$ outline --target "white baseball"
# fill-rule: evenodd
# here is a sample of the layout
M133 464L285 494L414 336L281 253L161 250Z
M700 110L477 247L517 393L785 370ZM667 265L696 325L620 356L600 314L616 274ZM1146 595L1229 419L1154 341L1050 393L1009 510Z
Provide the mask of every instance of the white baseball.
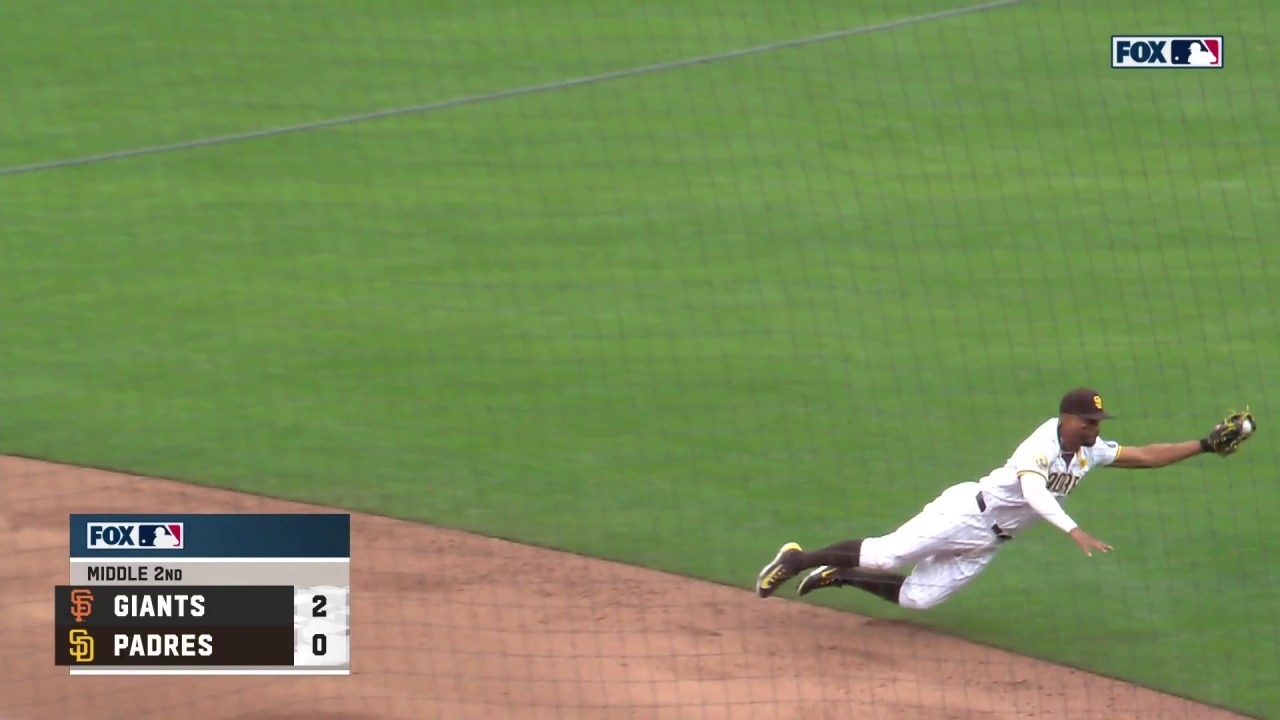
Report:
M1245 438L1253 433L1254 427L1252 422L1248 420L1245 420L1242 425L1242 434Z

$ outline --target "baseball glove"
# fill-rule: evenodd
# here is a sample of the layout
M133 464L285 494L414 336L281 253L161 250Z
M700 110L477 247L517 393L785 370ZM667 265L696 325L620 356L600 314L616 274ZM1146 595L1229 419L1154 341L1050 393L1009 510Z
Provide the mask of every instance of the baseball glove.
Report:
M1248 439L1256 429L1256 420L1247 407L1245 411L1232 412L1210 432L1203 442L1208 450L1224 457L1237 451L1241 443Z

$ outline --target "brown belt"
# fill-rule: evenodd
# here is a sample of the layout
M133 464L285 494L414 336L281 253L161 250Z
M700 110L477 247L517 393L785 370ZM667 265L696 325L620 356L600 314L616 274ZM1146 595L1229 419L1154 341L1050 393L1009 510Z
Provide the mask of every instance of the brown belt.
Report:
M998 524L992 523L991 528L997 537L1001 540L1005 541L1013 539L1013 536L1005 531L998 525ZM983 493L979 491L976 497L976 501L980 511L985 512L987 508Z

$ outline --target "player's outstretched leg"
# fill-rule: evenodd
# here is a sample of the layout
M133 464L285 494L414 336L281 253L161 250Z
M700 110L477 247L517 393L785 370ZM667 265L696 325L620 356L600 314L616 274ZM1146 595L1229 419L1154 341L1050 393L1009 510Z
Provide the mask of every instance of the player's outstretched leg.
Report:
M962 553L931 555L921 559L906 577L893 572L864 567L852 568L819 568L812 572L799 584L798 591L802 596L820 588L852 586L871 593L907 609L926 610L942 604L975 579L989 566L1001 546L997 544Z
M813 571L798 585L798 595L803 596L819 589L830 587L853 587L863 590L895 604L899 603L901 590L907 578L903 575L887 571L879 571L862 568L845 568L822 566Z
M821 566L828 566L840 568L851 568L859 566L862 540L856 539L841 542L815 551L804 551L798 543L790 542L783 545L771 561L761 569L757 577L756 592L759 597L766 598L773 594L780 587L802 571Z

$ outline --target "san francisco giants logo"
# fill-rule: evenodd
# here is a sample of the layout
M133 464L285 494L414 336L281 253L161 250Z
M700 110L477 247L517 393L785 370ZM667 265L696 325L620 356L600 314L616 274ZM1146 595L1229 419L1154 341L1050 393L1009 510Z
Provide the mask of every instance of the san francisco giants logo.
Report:
M1080 478L1079 476L1065 472L1054 472L1049 474L1047 481L1047 487L1052 493L1064 496L1070 494L1078 482Z
M94 598L92 592L87 589L73 589L70 594L71 604L71 613L77 622L81 622L92 613L92 602Z
M89 663L93 661L95 656L95 646L94 639L87 630L81 629L73 629L69 631L68 639L70 644L69 654L79 663Z

